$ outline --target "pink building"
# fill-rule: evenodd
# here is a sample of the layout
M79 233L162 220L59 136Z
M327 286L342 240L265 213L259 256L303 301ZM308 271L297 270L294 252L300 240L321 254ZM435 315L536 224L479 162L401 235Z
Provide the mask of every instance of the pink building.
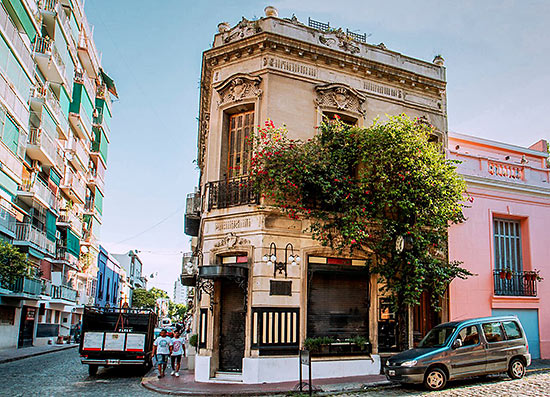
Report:
M449 232L449 259L462 261L464 267L478 275L465 280L454 280L450 287L450 319L455 320L481 316L515 314L520 318L527 335L532 358L550 358L550 263L550 237L550 170L547 165L546 141L541 140L529 148L525 148L456 133L449 133L449 158L462 161L457 170L464 176L468 186L468 192L473 201L464 212L467 219L463 224L453 226ZM543 281L538 280L535 270L539 271Z

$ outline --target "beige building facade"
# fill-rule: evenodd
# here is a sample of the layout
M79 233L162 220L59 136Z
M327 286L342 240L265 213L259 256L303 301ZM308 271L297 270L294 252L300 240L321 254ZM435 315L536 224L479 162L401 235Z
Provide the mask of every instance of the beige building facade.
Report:
M369 273L364 257L343 257L312 240L306 221L291 219L264 205L246 183L251 149L245 137L269 118L278 126L286 125L290 138L306 140L314 135L323 117L338 115L346 122L368 127L375 119L403 113L424 119L436 127L438 141L447 144L445 73L442 58L436 57L432 63L408 57L388 49L383 44L373 45L366 42L366 37L311 20L306 25L296 19L279 17L275 9L267 7L265 16L255 21L243 20L233 27L220 23L212 48L203 53L200 102L198 162L200 169L199 190L187 197L186 233L192 236L197 266L189 268L184 277L196 284L195 321L199 343L195 366L195 380L234 379L249 383L297 380L299 371L298 352L306 339L327 336L339 341L324 356L313 359L313 378L319 378L380 373L380 353L392 350L393 318L379 292L377 276ZM359 337L371 342L368 348L358 349L350 342ZM413 321L411 315L410 330L421 332L422 320Z

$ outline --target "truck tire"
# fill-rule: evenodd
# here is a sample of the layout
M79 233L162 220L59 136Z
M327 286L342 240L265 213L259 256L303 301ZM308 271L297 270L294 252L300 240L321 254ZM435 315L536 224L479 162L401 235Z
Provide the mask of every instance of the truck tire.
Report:
M90 364L88 368L89 375L91 376L95 376L97 374L99 366L94 364Z

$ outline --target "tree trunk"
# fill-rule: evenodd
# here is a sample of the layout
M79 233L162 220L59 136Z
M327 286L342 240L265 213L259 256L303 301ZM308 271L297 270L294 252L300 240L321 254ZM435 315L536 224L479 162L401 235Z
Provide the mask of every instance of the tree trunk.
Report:
M409 349L409 336L408 311L408 307L403 304L399 304L397 314L397 344L400 351L403 351Z

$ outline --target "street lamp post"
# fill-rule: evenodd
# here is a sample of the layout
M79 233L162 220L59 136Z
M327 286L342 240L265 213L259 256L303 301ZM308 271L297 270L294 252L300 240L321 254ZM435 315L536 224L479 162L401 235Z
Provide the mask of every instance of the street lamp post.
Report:
M295 255L293 250L293 246L290 242L286 245L285 250L284 262L277 259L277 249L276 245L273 241L270 245L269 255L263 255L263 261L267 262L268 266L274 265L274 270L273 277L276 278L276 273L283 274L283 271L286 279L287 277L287 268L288 264L295 265L299 263L301 259L299 255ZM290 255L288 254L290 249Z

